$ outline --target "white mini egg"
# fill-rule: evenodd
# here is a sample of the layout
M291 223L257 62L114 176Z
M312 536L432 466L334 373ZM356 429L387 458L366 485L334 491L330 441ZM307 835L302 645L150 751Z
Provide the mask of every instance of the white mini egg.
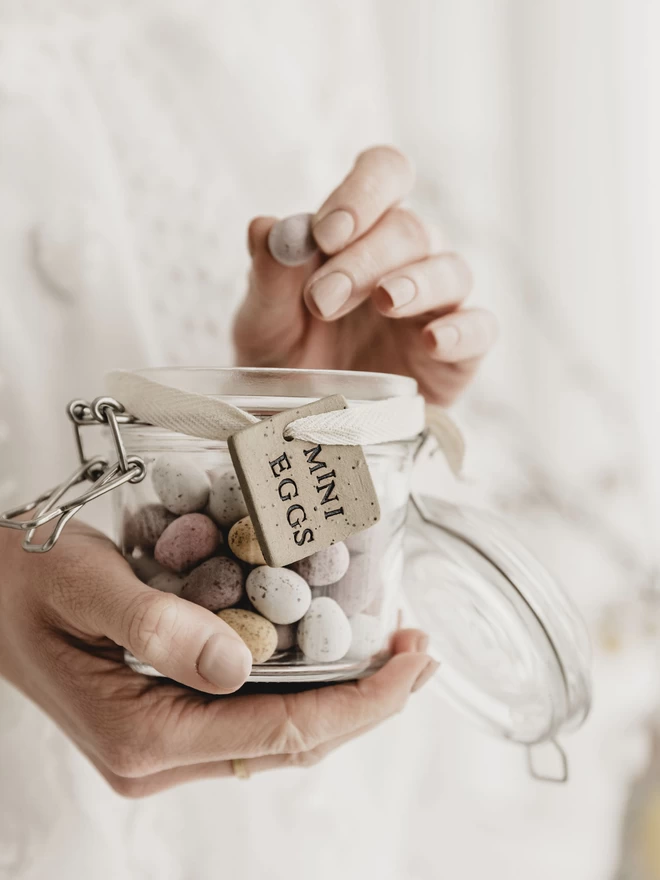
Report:
M148 585L155 589L177 595L181 595L184 583L184 579L173 572L165 571L148 580Z
M350 659L361 660L369 659L381 649L383 641L383 632L381 623L378 618L365 614L358 614L349 619L352 632L352 642L346 657Z
M209 473L210 483L210 491L208 505L209 513L218 525L227 528L247 516L248 511L240 484L236 475L232 470L218 469Z
M206 473L180 455L170 454L163 454L156 459L151 470L152 483L155 491L165 507L174 514L181 515L202 510L208 501L209 493L209 480Z
M128 557L127 560L137 578L146 583L148 583L157 576L167 571L167 569L159 563L149 554L140 554L140 555Z
M290 569L264 566L258 566L248 576L246 582L246 592L252 604L262 615L275 624L290 624L300 620L309 608L311 601L311 589L303 578Z
M341 580L349 569L350 561L350 556L347 546L342 542L338 542L294 563L292 568L308 582L311 587L320 587L334 584Z
M319 662L334 662L345 656L351 644L352 632L348 619L338 604L333 600L327 597L321 597L313 599L308 611L299 624L297 636L299 646L308 660Z

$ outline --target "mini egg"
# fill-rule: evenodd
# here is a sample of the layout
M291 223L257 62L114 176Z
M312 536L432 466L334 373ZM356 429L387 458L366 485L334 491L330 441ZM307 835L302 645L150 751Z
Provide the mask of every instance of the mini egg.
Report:
M160 574L167 572L167 569L153 558L151 554L139 552L139 554L128 557L127 560L137 578L143 582L147 583Z
M156 561L172 571L181 572L194 566L212 555L222 542L222 536L214 522L208 517L199 513L190 513L177 518L167 527L157 542L154 553Z
M172 454L163 454L156 459L151 469L151 477L154 490L166 508L174 514L181 515L198 511L204 508L208 500L210 487L209 480L206 473L180 455Z
M211 611L215 612L232 606L239 602L243 594L243 572L241 566L234 560L227 557L215 557L210 559L193 569L186 578L181 592L182 597Z
M139 548L143 550L153 550L158 539L167 526L175 519L175 514L170 511L162 504L147 504L128 515L125 519L123 528L122 543L126 549Z
M249 600L259 612L270 621L277 624L290 624L300 620L307 611L312 600L310 587L302 577L290 569L264 566L259 566L251 571L246 580L246 590Z
M383 642L383 634L381 622L378 618L363 614L358 614L349 619L352 635L351 644L346 657L350 659L363 660L370 658L381 649Z
M268 241L269 250L274 259L283 266L292 267L303 265L317 252L318 247L312 235L311 226L313 215L306 213L302 213L287 217L275 223L269 232Z
M374 600L383 587L379 576L377 561L373 557L371 553L354 555L351 559L351 565L343 578L336 583L323 588L323 594L335 600L349 617L365 610Z
M182 587L183 589L184 580L173 572L164 571L147 581L148 585L155 589L177 595L181 595Z
M218 469L209 473L210 485L210 491L208 503L208 511L217 524L224 528L230 527L248 514L247 508L241 487L237 476L233 471L225 469Z
M334 600L327 597L320 597L312 600L309 610L298 625L297 637L298 645L305 655L307 659L318 662L332 662L341 659L350 648L352 636L351 626L346 616L340 607Z
M274 624L278 636L277 647L277 651L288 651L296 645L296 635L297 627L293 624L286 625Z
M253 565L265 565L266 563L256 536L252 522L248 515L234 524L230 530L228 538L228 542L232 551L237 557L243 561Z
M274 625L259 614L244 609L230 608L218 612L218 616L236 632L246 644L252 655L253 663L262 663L268 660L277 649L278 635Z
M319 587L337 583L346 573L350 564L350 556L347 546L342 542L338 542L330 546L294 563L291 568L305 579L311 587Z

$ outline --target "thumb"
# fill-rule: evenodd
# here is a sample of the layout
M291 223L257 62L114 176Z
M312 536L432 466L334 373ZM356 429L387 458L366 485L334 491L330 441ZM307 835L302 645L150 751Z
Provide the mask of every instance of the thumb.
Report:
M212 612L176 596L158 591L141 584L137 591L129 590L123 598L123 605L118 605L118 614L107 619L107 635L127 649L139 660L152 666L167 677L194 688L214 694L224 694L234 692L244 684L251 672L252 658L247 646L234 630Z
M208 610L171 594L161 592L145 585L136 578L122 558L118 557L119 565L105 567L103 575L95 578L97 589L86 591L87 607L83 614L86 624L131 652L139 661L151 665L163 675L193 688L213 694L231 693L241 687L249 676L252 660L249 649L239 636L224 621Z
M289 267L281 265L271 254L268 242L270 232L277 221L271 217L257 217L251 222L248 232L248 245L252 259L247 295L238 312L234 327L234 338L239 364L276 366L285 363L303 338L310 316L304 303L302 293L305 282L321 264L321 257L318 253L302 266Z

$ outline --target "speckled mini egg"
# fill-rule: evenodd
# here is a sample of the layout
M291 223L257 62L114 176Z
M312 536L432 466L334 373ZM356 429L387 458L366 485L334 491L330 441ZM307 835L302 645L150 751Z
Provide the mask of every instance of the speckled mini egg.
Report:
M210 485L210 491L208 503L208 511L217 524L224 528L228 528L246 516L248 512L243 493L236 475L232 470L218 469L209 473Z
M253 565L266 565L265 561L254 530L252 522L248 515L233 525L229 533L228 540L229 545L232 551L237 557L243 561Z
M246 590L249 600L259 612L270 621L277 624L290 624L300 620L307 611L311 602L311 589L303 578L291 569L260 566L251 571L246 580Z
M181 515L198 511L204 508L208 500L210 486L207 474L181 455L171 454L163 454L156 459L151 468L151 477L154 490L166 508L174 514Z
M143 550L153 550L158 539L167 526L175 519L175 514L170 511L162 504L148 504L131 513L125 518L122 537L122 543L126 549L139 548Z
M379 576L377 562L371 554L359 554L351 557L351 563L344 577L336 583L324 588L323 593L337 602L348 616L352 616L365 610L376 598L382 587L382 582Z
M209 610L214 612L231 607L239 602L243 595L243 572L241 566L235 560L225 557L214 557L201 564L191 571L186 578L181 592L182 597Z
M286 625L274 624L278 636L277 646L277 651L288 651L296 645L296 636L297 628L295 624L290 624Z
M307 659L318 662L331 662L336 661L344 657L350 647L352 636L351 626L346 616L340 607L334 600L327 597L321 597L312 600L309 610L298 625L297 637L298 645L305 655Z
M337 542L329 547L319 551L310 556L295 562L292 566L293 570L302 576L311 587L320 587L336 583L346 574L350 563L350 556L347 546L342 542Z
M181 572L194 566L212 555L222 542L222 536L214 522L207 516L197 513L191 513L177 518L167 527L157 542L154 553L155 559L161 564L172 571Z
M262 663L268 660L277 649L278 636L274 625L259 614L243 609L230 608L218 612L218 616L226 622L244 641L251 653L254 663Z
M383 642L383 631L381 623L377 618L364 614L358 614L349 619L352 635L351 644L346 657L350 659L363 660L370 658L381 649Z
M306 213L302 213L284 218L273 225L268 236L268 245L271 254L277 262L284 266L291 267L303 265L316 253L318 247L312 235L311 226L313 215Z
M181 595L184 582L183 578L172 572L164 571L149 580L148 585L153 588L165 592L171 593L177 595Z

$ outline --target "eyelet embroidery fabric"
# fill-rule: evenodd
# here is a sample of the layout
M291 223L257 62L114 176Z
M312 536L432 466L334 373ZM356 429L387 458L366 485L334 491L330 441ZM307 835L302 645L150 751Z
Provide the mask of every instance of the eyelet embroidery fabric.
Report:
M230 311L244 290L246 224L252 215L313 210L361 148L391 138L370 3L238 2L155 0L0 0L0 194L0 265L3 314L0 323L0 412L9 425L8 439L0 444L0 506L40 491L70 469L74 450L61 407L71 396L96 397L108 369L149 364L229 363ZM656 653L644 642L599 658L599 672L607 682L627 678L636 683L623 700L599 702L589 729L571 746L571 762L583 768L567 800L558 792L540 790L524 777L524 762L516 750L483 737L423 692L412 700L407 712L312 770L254 777L248 787L223 781L189 785L140 803L120 800L50 720L6 683L0 683L0 872L11 878L173 879L252 876L267 870L273 880L314 870L317 880L371 876L387 880L516 876L601 880L613 862L625 781L645 760L640 722L653 704L651 675ZM565 548L567 558L579 560L576 583L595 569L610 578L607 556L581 546L543 506L550 479L544 469L535 495L529 485L533 463L518 468L494 449L509 449L518 424L488 386L466 404L481 472L492 474L491 493L532 520L536 538ZM271 818L260 825L257 848L253 828L255 810Z

